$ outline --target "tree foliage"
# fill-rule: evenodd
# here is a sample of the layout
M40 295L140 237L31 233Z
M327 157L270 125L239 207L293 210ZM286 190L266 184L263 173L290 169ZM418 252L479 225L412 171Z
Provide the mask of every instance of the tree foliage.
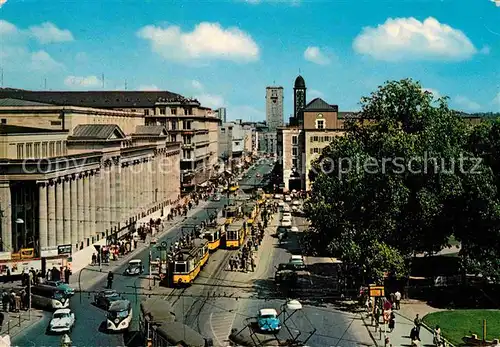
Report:
M371 280L380 281L384 272L393 272L400 276L406 275L405 261L418 253L435 253L448 245L449 236L454 235L462 244L461 256L470 269L488 271L488 277L498 273L500 212L497 193L500 182L496 177L500 177L500 122L471 127L460 114L449 109L446 98L434 99L431 93L424 91L418 83L408 79L386 83L368 97L361 98L361 113L345 122L346 136L336 137L315 162L310 177L313 181L311 197L305 205L312 227L306 238L307 246L312 252L337 256L356 266L359 272ZM495 251L490 249L495 244Z

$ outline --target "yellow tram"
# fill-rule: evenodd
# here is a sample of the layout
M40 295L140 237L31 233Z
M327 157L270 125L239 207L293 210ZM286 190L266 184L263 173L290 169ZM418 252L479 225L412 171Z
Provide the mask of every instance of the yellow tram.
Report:
M205 239L194 239L190 248L181 249L174 257L173 272L173 284L190 284L195 280L202 268L208 260L209 256L209 241Z
M234 205L230 205L225 209L225 213L226 223L225 221L226 226L230 225L235 219L239 217L241 208L239 207L241 206Z
M229 190L230 192L234 192L238 190L239 189L239 185L238 182L231 182L229 186Z
M201 235L208 241L208 245L209 251L213 252L219 248L220 248L221 242L221 238L224 231L224 225L220 225L216 223L206 227L204 233Z
M225 235L225 247L228 249L238 249L244 244L246 236L246 231L244 223L246 223L242 220L235 221L227 227Z

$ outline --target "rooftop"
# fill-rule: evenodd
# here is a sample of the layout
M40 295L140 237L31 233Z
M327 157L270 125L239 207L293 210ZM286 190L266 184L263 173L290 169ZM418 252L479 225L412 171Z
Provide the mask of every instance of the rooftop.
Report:
M0 107L4 106L8 107L25 106L53 106L53 104L43 103L26 100L11 98L3 98L1 99L0 100Z
M28 101L45 104L63 106L76 106L102 108L128 108L153 107L157 102L166 103L174 103L187 104L195 102L199 104L197 100L186 98L179 94L168 91L33 91L20 89L0 88L0 98L13 99ZM10 107L15 105L6 105Z
M137 126L134 134L132 135L153 136L166 136L167 132L164 126L160 125L140 125L138 126Z
M316 98L314 99L308 103L304 109L304 111L314 111L333 112L337 112L338 110L338 106L336 105L331 105L324 101L324 100L320 98Z
M122 139L126 138L126 136L117 124L82 124L75 127L73 131L73 135L68 137L68 140L105 140Z
M16 125L0 124L0 134L26 134L57 133L57 132L64 133L68 131L66 130L59 130L49 129L30 127L20 126Z

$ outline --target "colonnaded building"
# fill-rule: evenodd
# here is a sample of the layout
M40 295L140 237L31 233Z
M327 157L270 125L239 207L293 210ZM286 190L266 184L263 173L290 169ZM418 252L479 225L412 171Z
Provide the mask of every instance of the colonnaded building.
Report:
M103 243L107 237L119 237L127 233L136 220L162 208L166 215L181 197L181 138L172 137L163 125L147 125L144 112L121 111L86 107L62 106L9 98L0 99L0 185L1 251L15 253L27 248L34 248L37 256L63 245L70 246L74 261L79 258L87 264L94 250L93 243Z

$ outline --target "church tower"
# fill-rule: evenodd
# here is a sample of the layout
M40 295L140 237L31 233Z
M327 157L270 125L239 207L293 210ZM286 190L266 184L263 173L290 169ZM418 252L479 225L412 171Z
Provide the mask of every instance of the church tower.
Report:
M300 126L303 124L303 117L300 112L305 108L306 104L306 86L303 78L300 74L295 80L294 89L294 116Z

